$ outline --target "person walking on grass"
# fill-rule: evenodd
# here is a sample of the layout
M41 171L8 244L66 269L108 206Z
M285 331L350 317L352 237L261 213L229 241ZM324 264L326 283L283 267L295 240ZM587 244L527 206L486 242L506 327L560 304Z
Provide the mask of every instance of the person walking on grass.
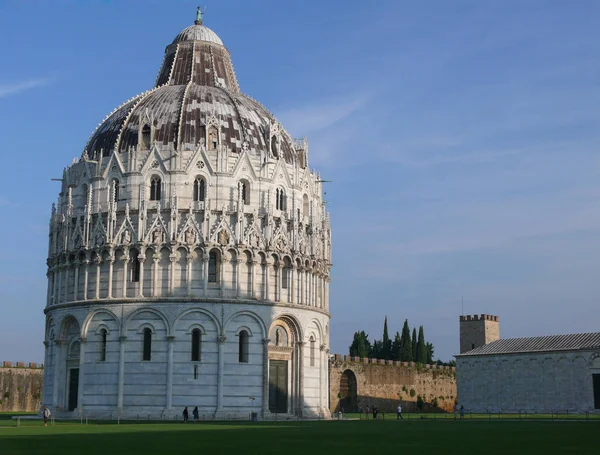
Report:
M199 420L199 413L197 405L193 410L193 412L192 413L194 422L197 423Z
M370 412L370 409L368 405L366 407L365 415L365 419L368 420Z
M43 413L44 426L48 426L48 420L51 416L51 412L48 406L44 406Z
M183 411L183 417L184 423L187 423L189 416L188 410L187 406L186 406Z
M402 412L402 408L401 404L398 404L397 409L397 420L403 419Z
M460 420L463 420L464 418L464 416L465 410L463 405L461 405L460 410Z

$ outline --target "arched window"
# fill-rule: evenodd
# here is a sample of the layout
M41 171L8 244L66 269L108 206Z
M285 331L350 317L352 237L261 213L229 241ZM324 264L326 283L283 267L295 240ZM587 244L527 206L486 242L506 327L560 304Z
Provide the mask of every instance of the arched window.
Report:
M192 330L191 339L191 361L197 362L201 360L201 333L200 329L196 328L197 329Z
M213 250L209 253L208 274L208 283L218 283L219 281L220 257L219 253Z
M113 200L116 204L118 202L120 197L119 193L120 183L119 185L119 180L115 179L112 182Z
M140 280L140 267L141 265L139 261L139 253L137 250L133 249L130 251L131 267L131 282L139 282Z
M310 366L315 366L315 358L316 354L315 349L316 342L314 338L314 337L311 336L310 341Z
M286 200L285 193L283 189L284 188L277 188L276 191L276 209L279 210L284 211L286 208Z
M310 216L309 215L309 200L308 195L304 194L303 197L303 215L306 217Z
M200 177L197 177L194 182L193 193L193 200L196 201L204 201L205 199L206 188L206 184L204 179Z
M239 363L248 363L249 351L249 336L247 330L242 330L239 334Z
M241 193L241 197L244 204L245 205L249 205L250 203L250 186L248 182L246 181L242 181L241 180L239 189Z
M147 150L150 148L151 142L151 129L149 125L145 124L142 129L141 132L141 150Z
M207 142L209 151L210 150L216 150L218 145L218 131L216 127L211 125L208 129L208 140Z
M157 201L161 200L161 192L162 182L160 177L156 176L155 176L151 178L150 191L150 200L153 201Z
M152 332L150 328L145 328L143 331L143 361L150 361L151 359L151 354L152 336Z
M100 350L99 361L103 362L106 361L107 347L107 330L105 329L101 329L100 334Z

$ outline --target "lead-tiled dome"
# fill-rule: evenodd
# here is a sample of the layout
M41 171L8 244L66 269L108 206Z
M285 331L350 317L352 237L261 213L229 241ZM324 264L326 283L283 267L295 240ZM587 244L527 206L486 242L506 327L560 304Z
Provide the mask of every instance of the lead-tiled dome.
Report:
M254 153L268 152L292 164L296 159L292 139L265 107L240 92L229 52L216 34L198 20L195 24L184 29L166 49L165 54L154 89L136 97L120 106L102 122L87 143L86 151L89 156L103 155L108 156L115 151L122 153L131 149L137 149L143 128L148 128L152 135L151 141L160 147L178 150L192 150L202 143L207 144L206 125L210 122L219 126L219 142L233 152L240 152L245 144ZM276 144L272 145L272 131L275 124L278 134Z

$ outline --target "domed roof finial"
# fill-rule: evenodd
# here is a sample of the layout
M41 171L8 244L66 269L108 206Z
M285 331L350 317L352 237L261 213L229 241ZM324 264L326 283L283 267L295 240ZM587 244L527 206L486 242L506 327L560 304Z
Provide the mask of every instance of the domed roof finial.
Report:
M196 19L194 23L197 25L202 25L203 23L203 14L202 10L200 6L198 6L197 9L197 14Z

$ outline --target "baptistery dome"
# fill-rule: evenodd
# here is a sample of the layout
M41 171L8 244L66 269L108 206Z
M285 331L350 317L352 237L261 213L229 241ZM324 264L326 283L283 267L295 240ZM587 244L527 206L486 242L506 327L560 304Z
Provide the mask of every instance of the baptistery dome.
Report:
M116 416L149 415L156 418L179 416L184 406L197 406L205 417L246 416L253 411L267 419L274 414L315 417L328 415L329 280L331 264L331 233L319 176L309 169L307 139L294 139L265 107L240 91L229 52L215 32L203 25L200 15L193 26L185 28L166 49L154 88L128 100L107 116L92 134L81 155L65 168L58 202L53 206L50 226L45 346L46 352L43 404L52 407L57 415Z

